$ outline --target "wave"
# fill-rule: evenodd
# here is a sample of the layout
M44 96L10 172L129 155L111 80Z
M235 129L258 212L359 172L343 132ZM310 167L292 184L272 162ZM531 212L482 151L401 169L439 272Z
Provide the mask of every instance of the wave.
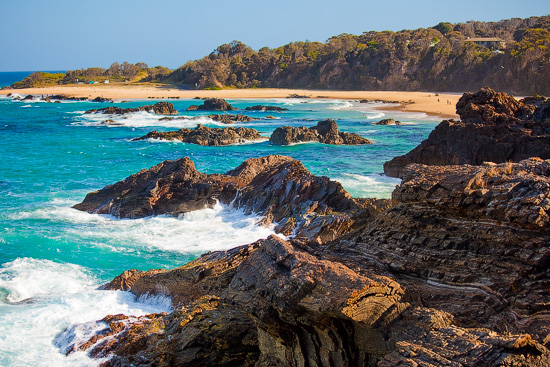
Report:
M349 174L345 173L341 176L332 178L334 180L340 182L345 189L354 197L375 198L391 198L391 194L397 185L401 183L400 179L378 174L358 175L360 174Z
M348 109L354 106L354 104L348 101L338 101L336 105L329 108L332 110L337 110ZM333 104L337 102L335 101L331 102L333 103Z
M183 128L193 128L200 124L220 126L228 126L222 123L217 122L205 116L186 116L182 115L175 117L170 117L142 111L120 115L103 114L101 113L83 114L74 120L73 125L88 126L122 126L138 128L148 127ZM107 125L104 122L109 119L115 122Z
M94 332L106 326L102 323L95 322L110 314L123 313L127 315L140 316L155 312L166 312L171 310L164 304L139 303L130 292L112 291L96 291L99 281L84 268L73 264L64 264L42 259L20 258L4 264L0 268L0 288L5 297L0 302L0 365L5 366L97 366L102 360L91 360L85 352L75 352L66 357L64 353L71 347L70 343L86 341ZM9 300L18 300L16 304Z
M245 215L243 211L231 208L218 202L213 208L207 208L187 213L179 218L166 215L136 219L118 219L109 215L90 214L71 208L76 202L61 202L57 204L52 204L48 207L14 213L9 216L10 220L44 219L66 224L66 233L76 240L80 240L98 247L106 248L114 252L134 252L138 250L156 250L171 251L186 254L200 254L208 251L223 250L250 243L275 233L272 226L268 227L256 225L261 218L253 215Z

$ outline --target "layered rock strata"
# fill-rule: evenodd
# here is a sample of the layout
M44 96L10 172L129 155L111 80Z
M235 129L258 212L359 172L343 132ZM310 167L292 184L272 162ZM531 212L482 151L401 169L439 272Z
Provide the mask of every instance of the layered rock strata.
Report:
M171 313L123 323L116 316L106 319L109 326L101 335L73 349L87 349L94 357L112 356L106 366L206 364L272 366L519 366L550 366L550 301L548 264L550 260L550 161L533 158L517 163L435 167L411 164L404 173L403 182L392 195L393 205L385 210L361 214L366 218L353 232L320 246L306 236L288 241L274 236L230 250L208 253L184 266L171 270L127 271L103 288L129 290L138 296L163 295L170 297L175 310ZM268 181L278 170L268 170L270 176L262 176L262 166L271 165L275 168L280 160L295 164L293 160L268 157L261 161L247 162L227 175L240 178L241 182Z
M178 140L185 143L189 143L206 146L219 146L236 144L240 144L253 141L266 139L260 135L258 131L254 129L241 127L235 128L231 127L221 128L209 128L200 124L194 129L185 128L175 131L162 132L154 131L150 132L144 136L132 139L134 141L149 139Z
M531 157L550 158L550 100L543 97L529 97L519 101L504 93L498 93L486 87L475 93L465 93L457 103L457 113L462 121L445 120L436 127L425 141L405 155L397 157L384 164L384 171L387 176L399 177L406 164L415 163L434 165L451 165L462 164L479 165L485 162L503 163L509 161L516 162Z
M106 108L96 109L89 110L84 113L89 114L96 113L111 114L124 114L144 111L147 112L152 112L157 114L166 115L174 115L178 113L174 107L172 103L166 102L158 102L157 104L151 105L142 106L134 108L107 107Z
M277 128L272 134L269 140L271 145L287 145L302 142L316 141L324 144L343 145L354 145L373 144L368 140L354 133L348 133L339 131L337 124L334 120L329 119L327 120L321 121L315 126L309 128L303 127L296 127L286 126Z

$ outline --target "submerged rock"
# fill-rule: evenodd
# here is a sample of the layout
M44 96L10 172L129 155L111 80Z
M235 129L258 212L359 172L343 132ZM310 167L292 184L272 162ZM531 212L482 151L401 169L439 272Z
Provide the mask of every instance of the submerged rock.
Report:
M204 100L203 105L198 106L194 105L191 106L186 110L191 111L197 110L202 111L231 111L236 109L230 104L223 99L219 98L210 98Z
M308 128L304 127L296 127L286 126L277 128L272 134L270 140L270 144L275 145L287 145L300 142L317 141L325 144L342 145L352 145L373 144L370 141L354 133L339 132L337 124L333 119L327 119L329 120L320 121L316 126Z
M479 165L485 162L503 163L509 161L516 162L531 157L550 158L550 99L529 97L519 101L513 97L503 93L498 93L488 88L484 88L474 94L465 92L457 104L457 111L462 121L447 120L440 123L420 145L405 155L397 157L384 164L384 173L397 178L407 164L414 163L433 165L451 165L462 164Z
M115 114L122 114L138 112L143 111L148 112L152 112L157 114L166 115L174 115L178 113L174 107L172 103L166 102L158 102L157 104L151 105L142 106L135 108L105 107L107 108L95 109L89 110L84 113L89 114L94 113Z
M142 137L131 139L135 141L151 139L178 140L185 143L189 143L207 146L218 146L236 144L240 144L252 141L265 139L254 129L241 127L235 128L231 127L223 128L210 128L200 124L194 129L185 128L175 131L161 132L153 131Z

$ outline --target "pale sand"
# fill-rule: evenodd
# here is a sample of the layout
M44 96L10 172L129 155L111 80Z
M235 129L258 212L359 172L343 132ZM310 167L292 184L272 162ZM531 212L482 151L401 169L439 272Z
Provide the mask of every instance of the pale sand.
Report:
M421 112L446 118L457 118L455 105L462 94L440 94L436 97L435 93L423 92L375 91L340 91L318 90L278 89L261 88L253 89L196 90L181 90L169 85L109 85L99 84L97 85L79 85L11 90L0 90L0 94L17 93L21 95L39 95L64 94L77 97L87 97L94 98L100 96L119 100L128 99L147 99L151 97L162 99L170 97L179 97L183 99L190 99L196 97L235 99L240 98L244 99L267 98L284 98L291 94L305 95L315 98L322 98L352 100L358 100L362 99L406 102L411 101L415 103L402 103L396 106L380 106L380 110L395 110L415 112Z

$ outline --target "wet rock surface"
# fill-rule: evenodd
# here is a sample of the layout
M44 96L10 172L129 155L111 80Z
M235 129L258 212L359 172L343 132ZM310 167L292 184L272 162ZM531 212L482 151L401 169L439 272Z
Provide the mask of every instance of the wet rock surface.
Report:
M229 114L213 114L207 116L216 122L220 122L226 124L231 124L241 122L250 122L254 119L246 115L239 114L235 115Z
M236 144L240 144L258 140L266 139L260 135L258 131L254 129L241 127L235 128L231 127L223 128L209 128L200 124L194 129L188 129L186 128L175 131L162 132L154 131L150 132L144 136L132 139L134 141L149 139L178 140L185 143L189 143L206 146L218 146Z
M74 208L92 213L109 214L122 218L137 218L154 215L167 214L176 216L191 211L214 206L217 201L232 205L248 214L263 215L262 224L267 225L277 223L275 230L286 235L306 236L319 241L330 240L355 227L362 221L388 204L389 200L365 199L354 199L339 184L324 177L313 176L300 162L289 157L279 156L268 156L261 158L249 159L235 169L223 175L215 174L206 175L197 171L192 161L188 158L164 162L147 170L143 170L113 185L108 186L96 192L88 194L83 202L74 206Z
M270 140L270 144L277 145L287 145L302 142L316 141L324 144L343 145L352 145L373 144L369 140L362 137L357 134L341 132L338 129L337 123L331 119L321 121L315 126L309 128L303 127L296 127L286 126L277 128L272 134Z
M451 165L462 164L479 165L485 162L503 163L509 161L515 162L532 157L550 159L550 100L543 97L529 97L519 101L504 93L498 93L486 87L475 93L465 93L457 104L457 111L462 121L447 120L440 123L424 142L410 152L385 163L384 170L386 175L398 177L407 164L414 163L433 165Z
M268 106L260 105L256 105L254 106L250 106L245 108L245 110L250 111L288 111L288 109L277 106Z
M223 99L217 98L210 98L204 100L203 104L198 106L194 105L191 106L186 110L191 111L231 111L236 109L230 104Z
M138 112L143 111L148 112L152 112L157 114L166 115L174 115L178 113L174 107L172 103L166 102L159 102L153 105L149 105L133 108L108 107L99 109L95 109L89 110L84 113L89 114L95 113L112 114L124 114Z
M377 122L373 122L374 125L384 125L388 126L395 125L402 125L402 123L393 119L389 118L391 119L383 119Z

